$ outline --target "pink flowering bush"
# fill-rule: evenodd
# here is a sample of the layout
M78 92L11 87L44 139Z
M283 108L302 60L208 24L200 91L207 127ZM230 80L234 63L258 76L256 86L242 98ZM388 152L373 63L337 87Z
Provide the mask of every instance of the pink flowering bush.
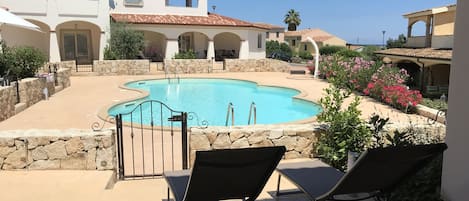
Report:
M322 57L319 64L320 77L326 79L334 85L338 87L363 92L364 94L375 98L402 110L412 110L422 99L419 91L409 90L407 88L404 84L409 77L409 76L406 70L397 68L390 65L385 65L379 62L369 61L362 58L346 58L335 56L330 56L326 57Z
M383 87L383 92L381 98L384 102L396 108L403 110L407 112L413 110L417 104L419 104L422 100L422 96L420 92L416 90L411 90L407 89L407 87L400 85L396 86L387 86Z

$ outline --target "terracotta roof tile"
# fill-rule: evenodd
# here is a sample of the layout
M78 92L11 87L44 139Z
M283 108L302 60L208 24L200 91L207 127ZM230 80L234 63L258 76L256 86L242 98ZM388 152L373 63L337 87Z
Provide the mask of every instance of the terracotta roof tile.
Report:
M394 48L390 49L382 50L374 52L377 54L388 55L401 56L416 57L423 58L436 59L451 60L452 58L452 50L445 50L429 48L414 49L406 48Z
M262 27L265 27L267 29L284 29L284 27L276 25L265 23L254 23L254 25Z
M119 22L125 22L135 24L151 24L174 25L187 25L210 26L218 26L241 27L250 27L263 29L267 29L266 27L258 26L252 23L228 17L212 13L210 13L206 16L193 16L171 15L160 15L138 14L124 14L114 13L110 15L114 21Z
M302 30L294 31L289 31L285 32L285 37L290 37L301 36L302 40L302 42L305 42L307 37L309 36L310 37L317 42L322 42L334 37L333 35L320 29L306 29Z

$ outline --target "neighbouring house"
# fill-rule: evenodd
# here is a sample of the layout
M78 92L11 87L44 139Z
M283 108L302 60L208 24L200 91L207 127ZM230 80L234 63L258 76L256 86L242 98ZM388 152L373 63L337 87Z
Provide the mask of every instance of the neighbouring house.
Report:
M315 41L319 48L323 46L346 46L346 41L338 37L331 34L320 29L303 29L305 30L293 31L289 31L285 32L285 42L287 42L292 50L296 52L305 51L309 52L313 55L316 54L312 43L307 40L307 37L311 37Z
M173 58L178 52L193 50L196 54L197 58L221 60L225 58L254 59L265 58L265 33L269 28L244 21L212 13L207 13L207 0L187 0L184 5L178 5L171 0L76 0L72 1L62 0L51 1L45 0L28 1L24 0L0 0L0 5L8 8L12 12L39 26L43 32L37 32L9 27L2 27L2 36L9 46L26 45L37 47L49 56L51 62L70 60L76 60L78 64L90 64L95 60L102 60L104 55L104 49L110 36L110 21L130 23L129 27L143 32L145 46L144 55L156 61Z
M285 28L281 26L274 25L265 23L255 23L255 25L262 27L264 27L268 29L266 32L266 41L278 41L279 43L283 43L284 41Z
M440 96L443 94L448 94L449 77L452 58L453 38L456 13L456 4L405 14L404 17L408 20L407 41L404 48L395 48L378 51L376 53L399 67L407 70L410 75L411 79L408 84L412 88L420 89L426 96ZM419 25L425 35L421 36L417 34Z

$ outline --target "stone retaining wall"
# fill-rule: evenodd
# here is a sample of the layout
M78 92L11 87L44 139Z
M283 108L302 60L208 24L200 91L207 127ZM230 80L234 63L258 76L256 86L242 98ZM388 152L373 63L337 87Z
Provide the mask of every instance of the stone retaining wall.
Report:
M311 158L315 156L314 149L314 145L325 126L318 123L310 124L278 125L266 125L244 126L234 127L230 128L226 127L210 127L205 129L197 128L191 128L189 140L190 160L192 165L195 155L195 151L204 150L241 148L269 146L286 146L287 150L285 154L285 159L300 158ZM441 124L427 125L415 125L407 123L405 124L388 124L383 132L393 134L396 130L400 132L413 132L412 141L422 143L443 142L446 131L446 127Z
M0 122L6 119L7 119L15 114L16 94L16 89L12 86L5 86L7 87L0 86Z
M12 82L11 86L5 87L0 87L0 122L12 116L26 108L31 106L40 101L45 99L43 91L44 87L48 89L49 96L51 96L57 92L61 89L65 88L70 86L70 76L71 72L70 69L59 69L57 73L57 77L59 86L55 86L54 80L47 80L47 78L26 78L19 81L19 90L20 102L21 103L17 104L16 82ZM15 105L22 109L15 111Z
M164 60L164 64L165 68L167 68L169 73L173 74L176 73L180 74L181 73L187 74L196 73L208 73L212 72L212 67L213 65L212 60L202 59L173 59L169 60Z
M89 130L15 130L11 131L0 131L0 169L5 170L20 169L41 170L73 169L78 170L110 170L115 169L116 165L115 139L112 131L108 130L97 132Z
M286 62L278 60L265 58L267 59L225 59L225 67L226 71L231 72L288 72L289 70L289 64Z
M191 163L194 159L196 150L201 150L224 149L237 148L258 147L269 146L286 146L287 150L285 154L285 158L309 158L314 156L313 149L313 143L316 142L320 129L320 124L302 124L300 125L266 125L244 126L228 128L229 127L210 127L205 129L195 128L191 128L191 133L189 141L190 159Z
M96 74L101 76L106 75L142 75L149 74L150 72L150 61L148 60L109 60L99 61L95 60L93 63L93 70Z

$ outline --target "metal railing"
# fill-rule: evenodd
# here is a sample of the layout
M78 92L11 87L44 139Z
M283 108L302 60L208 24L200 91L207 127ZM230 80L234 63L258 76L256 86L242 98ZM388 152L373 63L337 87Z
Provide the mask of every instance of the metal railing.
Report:
M226 121L225 126L228 126L229 116L230 118L230 112L231 114L231 126L234 126L235 119L234 118L234 107L232 103L230 102L228 105L226 117Z
M255 126L257 119L256 105L255 102L252 102L250 106L249 114L248 119L248 125L250 125L251 121L252 116L253 118L253 123Z

